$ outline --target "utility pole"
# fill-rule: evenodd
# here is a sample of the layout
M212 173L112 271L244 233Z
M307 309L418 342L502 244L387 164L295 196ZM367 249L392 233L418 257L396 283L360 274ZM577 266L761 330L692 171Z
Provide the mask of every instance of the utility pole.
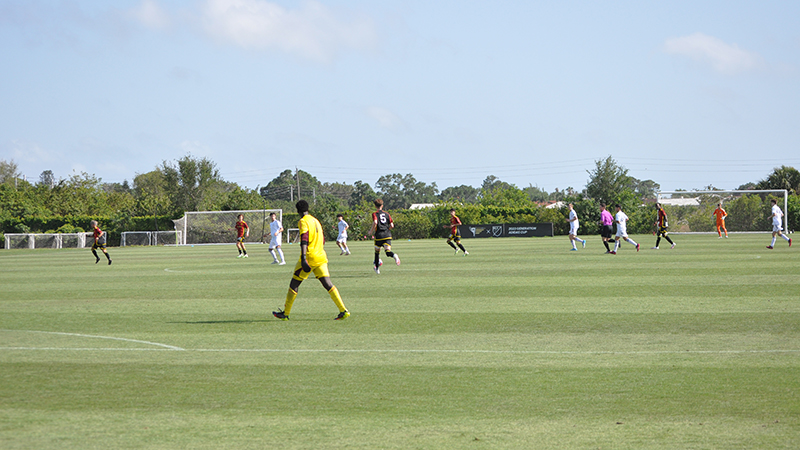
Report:
M301 197L300 192L300 188L299 171L297 167L296 168L296 178L298 193L298 199L302 198Z

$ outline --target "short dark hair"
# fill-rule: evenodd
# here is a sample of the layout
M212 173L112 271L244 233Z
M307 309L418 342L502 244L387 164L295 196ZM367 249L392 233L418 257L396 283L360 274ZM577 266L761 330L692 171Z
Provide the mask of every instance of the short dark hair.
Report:
M601 203L600 206L600 207L605 208L606 208L606 204L605 203Z
M616 204L614 205L616 209L617 208L622 209L620 204Z
M299 200L296 204L296 208L298 213L301 214L309 211L309 206L307 201L305 200Z
M777 200L773 198L774 199L770 199L771 203L777 204Z
M450 212L454 212L457 211L453 208L452 208L448 211Z
M378 198L373 201L374 205L379 208L383 206L383 204L384 204L382 199Z
M343 214L337 214L336 217L339 218L341 218L339 217L343 218Z

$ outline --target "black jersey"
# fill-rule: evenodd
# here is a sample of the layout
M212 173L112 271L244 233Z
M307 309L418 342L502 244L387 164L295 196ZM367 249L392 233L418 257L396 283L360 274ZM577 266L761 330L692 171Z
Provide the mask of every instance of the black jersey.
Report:
M373 222L376 223L375 239L384 239L392 237L391 231L391 227L393 222L391 216L385 211L380 210L373 213Z

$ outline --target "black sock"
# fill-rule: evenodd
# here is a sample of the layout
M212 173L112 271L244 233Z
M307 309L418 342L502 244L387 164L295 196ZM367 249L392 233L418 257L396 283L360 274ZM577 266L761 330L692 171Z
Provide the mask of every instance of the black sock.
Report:
M375 253L374 261L374 265L377 267L379 264L379 257L380 253L378 252Z
M449 246L450 246L454 249L456 249L456 246L451 242L449 241L447 242Z
M674 242L667 236L665 236L665 238L669 243L674 245Z
M610 248L608 242L609 241L603 241L604 244L608 252L609 250L610 252Z
M659 247L660 242L661 238L660 236L657 238L656 247Z
M462 251L466 253L466 251L464 247L460 242L458 245L458 246Z

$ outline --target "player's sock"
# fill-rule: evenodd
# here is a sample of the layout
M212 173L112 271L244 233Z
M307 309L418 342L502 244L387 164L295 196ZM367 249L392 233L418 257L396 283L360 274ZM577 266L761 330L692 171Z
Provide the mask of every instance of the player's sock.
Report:
M111 260L110 255L106 252L104 253L107 259L108 260L110 261Z
M340 313L346 311L343 301L337 289L334 285L328 292L331 298L339 310Z
M92 254L94 255L96 259L96 263L99 262L100 259L95 250L92 250Z
M660 245L661 238L660 235L657 239L656 243L655 248L658 248Z
M772 240L771 246L775 247L774 246L776 241L776 236L774 236L773 235Z
M608 241L605 241L604 239L603 243L607 250L608 251L610 252L611 250L609 246Z
M785 240L788 242L790 239L787 235L783 234L779 235Z
M671 244L674 245L674 243L668 236L664 236L667 241Z
M615 240L614 250L612 251L617 252L619 248L620 242L619 240Z
M447 241L447 244L453 248L455 250L457 250L457 248L455 244L451 241Z
M572 248L575 250L577 250L576 246L576 242L573 238L573 240L571 240Z
M275 262L278 262L278 258L276 254L275 249L269 249L269 253L272 255Z
M629 238L628 237L628 242L635 246L638 246L638 244L633 240Z
M460 243L457 244L460 249L465 253L467 253L467 252L464 246Z
M375 267L379 267L380 256L380 252L376 252L374 258L374 265Z
M294 302L298 294L296 290L295 292L293 289L289 288L286 298L284 310L283 312L288 316L290 313Z
M284 255L281 248L279 248L278 247L277 252L280 257L280 261L282 262L286 262L285 261ZM277 261L277 258L276 259Z

